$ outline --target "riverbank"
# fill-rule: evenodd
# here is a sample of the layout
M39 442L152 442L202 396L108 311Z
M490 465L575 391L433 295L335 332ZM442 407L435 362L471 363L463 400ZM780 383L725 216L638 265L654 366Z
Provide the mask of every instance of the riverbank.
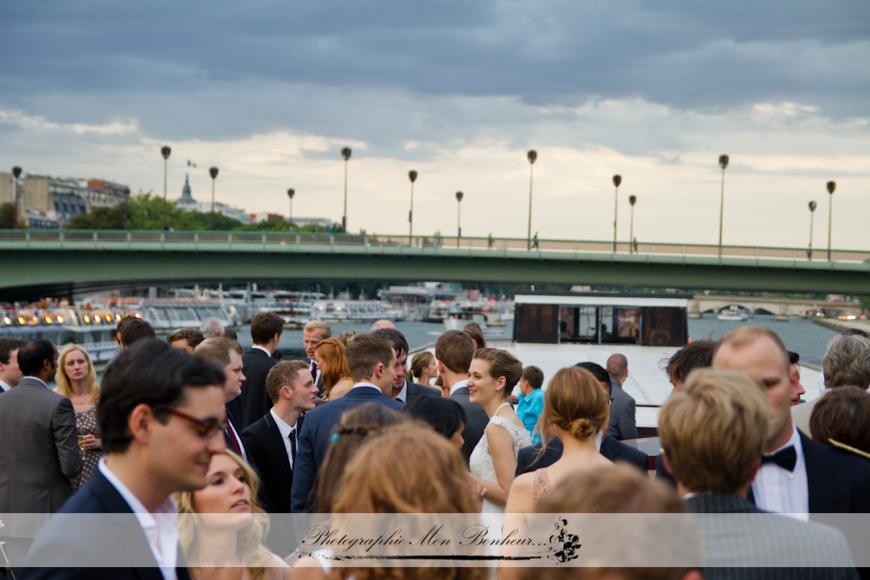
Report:
M847 321L835 319L821 318L814 318L811 319L814 323L834 331L841 333L847 330L860 330L866 333L870 334L870 320L859 320Z

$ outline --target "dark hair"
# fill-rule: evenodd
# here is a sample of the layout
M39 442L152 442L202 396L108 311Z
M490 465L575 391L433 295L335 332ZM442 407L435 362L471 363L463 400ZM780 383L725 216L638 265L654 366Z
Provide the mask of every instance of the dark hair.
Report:
M412 417L419 419L430 425L436 432L449 439L465 424L467 419L465 411L461 405L452 399L434 396L423 396L413 400L404 411Z
M468 373L469 368L474 354L474 347L471 339L466 333L456 330L450 330L445 332L437 339L435 349L435 356L448 369L455 373Z
M164 341L156 339L143 339L121 353L107 368L103 376L100 399L97 410L98 423L102 432L103 450L109 453L126 451L132 439L128 426L128 419L134 408L141 404L151 406L176 407L184 402L186 388L222 387L225 381L223 370L213 363L171 347Z
M151 338L155 338L156 334L152 326L147 321L137 318L130 318L127 322L121 325L120 330L120 340L123 347L128 348L136 342L142 339Z
M25 343L19 348L18 357L19 368L24 376L36 376L43 368L44 362L47 360L53 363L58 355L55 346L49 341L42 339L37 339Z
M251 335L253 343L260 345L269 343L276 334L280 336L283 330L284 324L284 319L279 315L274 312L268 311L257 313L252 320L251 325Z
M462 331L469 336L476 345L476 349L486 348L487 344L482 329L478 323L472 322L465 325Z
M366 403L343 413L340 420L333 430L333 442L327 452L317 476L315 487L316 513L331 513L334 498L340 486L345 468L358 449L371 437L380 434L385 427L401 423L408 420L406 416L385 406L374 403ZM359 338L357 336L350 344Z
M538 366L530 365L523 369L522 378L526 379L531 387L534 389L538 389L543 385L544 377L543 371Z
M231 328L227 326L224 330L224 332L223 336L227 338L229 338L233 340L238 340L237 332Z
M604 384L608 385L608 392L610 388L610 376L605 368L598 364L590 361L585 361L576 364L575 366L582 368L590 372L596 380Z
M689 344L681 348L675 353L669 359L665 370L670 380L678 380L681 382L685 382L690 372L696 368L707 368L712 366L713 356L716 346L715 342L707 340L700 340Z
M490 365L489 374L494 378L505 377L506 381L505 387L502 393L503 398L509 397L513 388L519 381L522 376L523 369L522 364L513 354L506 350L489 347L477 349L474 355L474 359L486 361Z
M181 340L185 340L192 349L197 347L205 338L203 334L198 329L192 328L181 328L168 335L166 339L168 343L170 343Z
M352 379L356 382L371 377L374 367L380 362L386 366L390 365L394 355L392 344L386 337L372 333L356 335L348 343L346 350L347 361Z
M870 454L870 392L855 386L842 386L830 390L815 403L810 420L810 429L814 440L825 443L830 439L855 448Z
M0 338L0 363L9 365L11 352L20 349L25 343L20 340L9 338Z
M401 332L395 329L385 328L387 329L379 329L372 332L374 335L383 337L389 340L397 355L406 354L409 352L409 346L407 340Z

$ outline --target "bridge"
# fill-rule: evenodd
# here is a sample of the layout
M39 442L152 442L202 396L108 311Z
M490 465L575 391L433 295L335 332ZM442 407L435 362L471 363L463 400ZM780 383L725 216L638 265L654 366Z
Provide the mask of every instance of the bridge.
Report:
M634 246L602 241L536 240L529 249L527 239L422 236L298 234L292 233L28 230L0 230L0 264L4 273L0 282L0 297L8 300L67 294L74 290L96 289L134 283L173 284L224 282L349 279L394 281L445 280L464 282L512 282L526 284L570 284L623 287L838 293L856 295L870 294L870 251L834 250L829 261L821 250L809 260L805 248L724 246L720 257L716 245L645 243Z
M843 314L859 312L861 308L860 303L849 301L835 301L824 299L814 300L766 297L715 295L698 294L689 300L688 309L690 317L696 318L705 313L717 313L721 310L731 305L743 307L753 314L765 314L774 315L778 318L784 319L790 316L803 316L811 314L820 309L830 313Z

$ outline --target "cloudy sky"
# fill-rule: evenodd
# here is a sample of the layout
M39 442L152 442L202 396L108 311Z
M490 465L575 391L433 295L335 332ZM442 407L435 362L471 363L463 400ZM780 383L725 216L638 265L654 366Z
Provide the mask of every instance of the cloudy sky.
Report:
M640 241L717 242L720 175L717 155L728 152L732 162L726 173L725 243L806 246L809 232L808 201L817 200L815 239L823 246L827 235L827 180L835 179L833 243L836 247L870 249L870 4L865 0L760 0L754 2L519 0L266 0L230 1L4 0L0 29L0 167L19 165L32 174L107 178L162 194L163 166L159 146L172 145L169 167L170 198L179 196L189 159L199 167L189 171L195 197L205 201L210 191L207 166L220 166L217 199L255 211L287 212L286 188L296 188L294 214L341 219L343 175L340 147L353 148L349 168L349 228L380 232L406 232L410 187L406 172L416 168L415 233L456 233L455 191L462 189L464 234L525 237L530 176L525 150L536 148L533 227L543 238L611 239L614 201L611 175L621 173L619 238L628 236L628 195L637 195L635 233Z

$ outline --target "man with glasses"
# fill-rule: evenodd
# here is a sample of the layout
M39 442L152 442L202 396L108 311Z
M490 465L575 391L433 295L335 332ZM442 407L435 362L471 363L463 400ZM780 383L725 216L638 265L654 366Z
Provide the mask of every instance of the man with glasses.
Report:
M225 449L224 373L212 363L190 355L159 340L145 339L123 352L107 370L103 378L98 415L106 454L93 477L64 505L61 514L123 514L89 519L54 518L42 529L28 554L27 565L43 567L23 569L22 578L105 579L153 577L183 580L189 578L187 570L179 566L178 535L175 525L176 509L171 493L201 489L207 484L207 474L211 458ZM136 570L136 566L153 568L149 570ZM82 566L108 566L116 568Z

